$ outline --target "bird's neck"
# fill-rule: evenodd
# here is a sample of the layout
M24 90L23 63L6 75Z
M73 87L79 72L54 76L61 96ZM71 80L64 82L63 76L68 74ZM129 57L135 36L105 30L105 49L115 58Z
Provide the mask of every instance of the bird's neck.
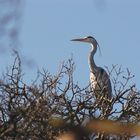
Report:
M97 44L91 44L92 48L90 52L88 60L89 62L89 67L91 72L95 73L97 69L97 67L94 61L94 56L97 50Z

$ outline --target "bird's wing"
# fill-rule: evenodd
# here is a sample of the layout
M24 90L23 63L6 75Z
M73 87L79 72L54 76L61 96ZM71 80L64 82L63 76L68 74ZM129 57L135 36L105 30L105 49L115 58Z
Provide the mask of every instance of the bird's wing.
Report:
M112 90L110 78L106 71L102 68L100 67L98 67L98 69L97 82L99 87L100 85L101 89L105 89L108 93L108 95L110 98L112 94Z

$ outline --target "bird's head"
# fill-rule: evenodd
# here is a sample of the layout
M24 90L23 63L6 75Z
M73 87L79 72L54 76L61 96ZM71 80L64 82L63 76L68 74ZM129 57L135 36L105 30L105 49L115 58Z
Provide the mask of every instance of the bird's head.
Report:
M99 45L95 38L91 36L87 36L87 37L75 39L70 40L73 41L75 41L84 42L92 44L92 46L96 47L96 49L98 45L100 53L101 54L100 46Z
M82 42L91 43L95 45L99 45L98 44L95 38L91 36L87 36L87 37L75 39L70 40L73 41L77 41Z

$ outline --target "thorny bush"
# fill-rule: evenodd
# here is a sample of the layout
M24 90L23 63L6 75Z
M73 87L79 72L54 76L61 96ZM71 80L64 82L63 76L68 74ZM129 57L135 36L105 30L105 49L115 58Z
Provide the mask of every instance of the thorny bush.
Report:
M102 96L98 99L95 98L93 91L90 90L90 84L83 88L79 87L73 79L73 74L75 67L73 60L74 59L70 59L66 62L62 63L60 69L56 75L51 75L48 71L42 70L44 71L38 73L37 79L29 85L26 84L23 79L20 57L16 53L16 57L13 65L2 77L0 81L0 138L5 140L10 139L20 140L18 139L32 139L39 140L37 139L52 140L59 139L59 137L68 132L73 132L73 134L77 135L76 140L105 139L112 139L116 140L123 139L129 139L136 136L136 135L140 135L139 126L138 124L140 119L140 94L136 89L135 85L131 84L133 76L127 68L124 72L121 67L117 66L112 66L111 70L107 69L110 76L112 82L113 96L112 100L105 100Z

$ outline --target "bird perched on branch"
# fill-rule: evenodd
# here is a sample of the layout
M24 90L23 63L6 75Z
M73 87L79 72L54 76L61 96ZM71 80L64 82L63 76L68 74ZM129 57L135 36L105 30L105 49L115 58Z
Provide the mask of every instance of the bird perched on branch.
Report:
M99 45L98 44L98 43L95 38L91 37L93 36L88 36L88 37L76 39L72 39L71 41L78 41L83 42L90 43L92 48L89 54L88 59L89 66L90 70L90 77L91 89L92 89L94 93L96 98L98 98L102 96L108 98L106 99L111 99L112 95L112 91L111 82L109 76L105 70L103 68L99 67L95 64L94 57L95 54Z

